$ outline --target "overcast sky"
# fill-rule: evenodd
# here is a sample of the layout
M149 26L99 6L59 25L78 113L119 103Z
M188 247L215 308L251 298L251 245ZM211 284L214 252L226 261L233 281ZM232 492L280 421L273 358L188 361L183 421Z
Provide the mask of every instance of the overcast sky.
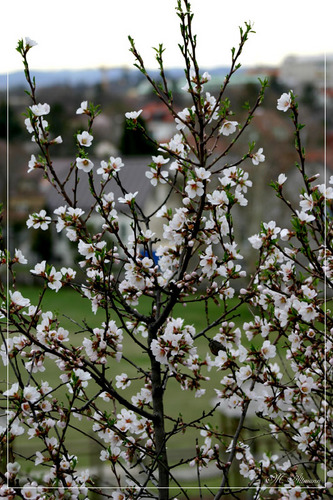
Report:
M22 69L19 53L15 51L18 39L28 36L39 43L30 53L30 64L33 69L46 69L133 66L133 57L129 51L128 34L133 37L148 68L156 67L152 47L162 43L166 46L165 60L166 66L183 66L177 45L180 40L178 18L175 13L176 0L58 0L54 2L42 0L18 0L14 1L4 0L2 7L4 12L0 35L1 48L0 74ZM198 35L198 50L199 64L206 68L229 64L231 47L237 45L239 38L238 26L243 25L245 21L253 22L256 33L251 36L241 60L243 65L278 65L288 54L315 55L333 52L333 39L328 28L332 0L281 0L277 2L266 0L192 0L191 4L195 14L194 30Z

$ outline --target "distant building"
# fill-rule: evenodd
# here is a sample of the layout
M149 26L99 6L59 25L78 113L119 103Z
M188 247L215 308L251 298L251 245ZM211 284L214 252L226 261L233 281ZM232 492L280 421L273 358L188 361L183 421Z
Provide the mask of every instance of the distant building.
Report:
M155 140L161 143L169 141L172 136L177 132L175 122L173 117L170 111L164 104L160 102L151 101L143 106L143 111L142 116L147 123L150 132Z
M287 57L281 64L279 78L280 83L286 85L291 89L298 89L310 84L316 89L322 92L325 87L325 76L327 89L333 88L333 54L329 54L325 57L323 54L316 56L296 56L292 55Z

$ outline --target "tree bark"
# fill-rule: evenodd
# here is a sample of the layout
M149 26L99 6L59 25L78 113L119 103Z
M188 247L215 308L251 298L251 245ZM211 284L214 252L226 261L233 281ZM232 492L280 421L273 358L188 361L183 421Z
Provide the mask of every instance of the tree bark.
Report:
M164 405L163 401L164 391L162 386L161 371L161 366L150 351L150 355L152 372L151 381L152 379L152 396L153 404L155 440L156 456L158 463L158 482L159 500L169 500L169 471L166 445L164 421ZM150 331L149 336L150 344L154 337L154 335Z

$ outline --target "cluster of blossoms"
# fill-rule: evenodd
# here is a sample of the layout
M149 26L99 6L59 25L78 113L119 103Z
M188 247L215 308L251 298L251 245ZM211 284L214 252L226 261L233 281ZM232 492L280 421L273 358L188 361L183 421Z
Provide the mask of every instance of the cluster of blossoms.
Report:
M185 244L192 248L195 242L200 242L205 249L201 255L200 262L196 274L192 274L186 283L192 292L196 292L193 284L207 277L212 282L214 277L224 278L220 286L215 283L212 284L215 292L227 297L233 297L234 291L229 284L229 279L243 277L245 273L239 264L234 262L243 258L233 241L232 227L228 221L228 214L234 205L247 206L247 201L244 195L252 184L248 177L248 173L238 167L231 167L223 170L223 176L218 178L220 185L206 194L207 185L211 180L212 174L208 169L195 167L187 179L184 191L183 204L186 206L172 210L164 206L157 212L156 216L167 220L167 224L163 224L163 237L165 242L157 247L156 254L159 258L159 266L163 274L164 283L170 282L179 266L180 249ZM205 212L200 218L199 231L193 237L193 230L198 225L199 221L197 213L198 205L203 197L205 197ZM212 245L220 247L221 243L225 253L223 261L219 253L215 254ZM178 161L178 171L186 175L185 170ZM226 237L230 239L230 243L226 242ZM177 285L184 287L184 282Z
M92 362L96 363L105 364L107 361L107 356L114 358L119 362L122 356L122 347L123 335L122 330L117 327L115 321L111 320L107 325L103 323L101 328L93 328L93 335L91 339L85 338L83 339L82 344L85 348L86 354Z
M107 180L111 177L116 173L119 172L124 165L121 158L119 157L115 158L111 155L108 162L102 160L100 164L101 165L99 169L97 170L97 174L102 175L103 180Z
M51 217L47 216L45 210L42 210L38 213L30 214L26 224L28 228L33 227L34 229L38 229L39 228L43 230L47 230L49 225L51 222Z
M291 219L293 229L282 229L273 221L263 224L261 232L249 238L253 248L261 250L261 256L253 284L251 303L260 313L253 321L244 323L243 327L249 341L259 336L266 338L275 336L274 346L265 339L261 352L265 346L266 358L274 357L278 350L284 349L291 372L282 374L278 363L272 365L266 362L261 376L256 370L256 384L252 384L251 391L246 393L248 400L253 401L252 395L263 383L264 391L260 390L260 397L255 399L257 411L270 423L270 430L277 440L283 434L293 446L308 457L309 463L319 462L325 472L326 441L331 437L331 411L327 400L321 396L330 379L332 360L326 347L332 345L330 321L323 311L323 296L332 254L323 250L325 234L321 221L328 216L324 205L331 202L333 191L322 184L312 185L318 176L314 176L310 179L305 179L305 189L300 196L300 211L294 210ZM247 451L238 458L242 460L240 470L242 475L252 480L263 476L262 465ZM269 459L275 463L269 465L268 478L274 469L278 472L294 471L289 480L290 487L295 487L294 475L298 469L296 457L279 466L282 457L275 455ZM295 109L292 93L282 95L278 102L278 110ZM282 173L274 186L279 196L283 198L282 187L288 178ZM222 381L229 391L236 389L235 377L227 377ZM297 488L299 498L306 498L306 493ZM283 498L295 498L285 490ZM309 264L303 264L302 255L306 255ZM239 404L244 404L244 398L239 398ZM222 395L228 394L225 388Z
M151 439L153 435L152 422L148 420L139 417L131 410L122 409L120 413L116 415L115 419L111 426L105 424L104 418L100 414L96 412L93 417L94 422L93 429L106 445L106 448L101 451L100 456L100 461L109 461L114 466L117 462L124 461L130 467L135 460L145 456L142 452L145 446L151 447L152 443Z
M61 232L66 227L66 234L67 238L71 241L76 241L80 232L82 225L80 218L84 215L83 209L64 206L61 206L54 210L54 214L57 215L56 228L57 232Z
M47 121L43 117L50 113L50 105L46 103L43 104L39 103L30 106L28 112L28 116L25 120L25 125L29 133L32 134L31 142L41 142L51 144L61 144L62 140L61 136L57 136L57 137L49 141L49 125ZM31 161L34 160L32 156ZM31 167L30 163L29 165L30 169Z
M216 462L219 457L219 444L212 444L212 433L208 430L205 429L200 431L201 436L205 437L204 444L199 447L197 444L196 449L197 454L195 458L189 463L190 467L196 466L199 471L200 471L205 467L211 462Z
M211 75L206 71L201 75L196 72L193 68L190 68L189 75L187 76L189 76L186 83L182 88L182 90L189 92L195 88L195 91L200 93L203 89L203 85L211 80Z
M194 326L184 325L184 320L180 318L175 319L169 318L163 333L159 335L158 339L154 339L151 344L151 349L157 361L168 366L171 371L178 372L178 364L184 364L188 366L186 356L196 356L196 349L193 345L193 338L195 334Z
M325 469L326 440L331 438L332 430L330 423L331 413L328 402L322 395L330 380L332 360L328 352L332 345L332 330L327 329L328 319L323 310L323 296L325 283L330 274L332 258L329 250L319 244L324 242L325 232L321 220L328 215L324 205L332 201L332 189L322 184L310 185L318 176L305 181L307 189L300 194L300 211L295 210L291 220L293 229L280 229L274 220L263 224L261 232L249 238L254 249L262 252L251 289L241 291L243 295L250 294L250 304L261 313L252 320L242 325L249 342L256 338L256 347L246 348L240 342L240 332L228 338L223 329L213 339L219 343L215 360L207 364L210 368L214 366L219 370L231 370L221 381L223 390L216 390L217 396L232 409L238 408L239 414L246 413L248 405L256 414L270 423L270 431L278 441L282 435L287 436L291 447L297 446L298 452L307 455L310 464L319 462L327 477L331 477L331 473ZM297 483L297 471L302 470L295 455L289 454L291 460L283 460L284 454L266 455L260 460L251 453L249 446L238 443L236 457L240 462L239 469L242 476L249 479L251 483L283 473L288 479L290 490L284 489L284 498L307 498L307 493ZM206 271L209 275L216 269L218 260L209 246L201 259ZM292 373L283 373L279 363L270 363L283 348ZM278 109L285 111L293 106L292 93L282 95L278 102ZM280 197L287 177L282 173L274 186ZM306 255L310 264L305 268L301 255ZM270 494L276 494L277 490L271 487ZM314 479L313 484L321 483L319 479ZM258 345L258 337L265 340ZM298 273L301 266L304 273ZM309 243L312 238L316 245ZM329 480L325 487L332 485ZM209 450L213 456L213 447Z
M159 146L161 151L166 151L170 154L174 154L179 161L175 160L175 161L171 163L170 168L169 166L170 171L175 171L180 170L181 172L182 166L182 160L186 160L190 152L190 148L185 139L183 135L179 134L175 134L168 143L163 143Z
M35 265L34 269L30 270L31 273L37 276L43 277L47 280L47 284L49 288L58 292L61 287L65 284L68 283L74 279L76 275L76 271L71 268L62 267L60 271L56 271L55 267L47 264L45 260Z
M76 499L88 494L88 487L85 483L89 483L88 471L83 471L79 473L63 473L70 467L75 467L76 457L72 457L61 459L58 471L55 466L50 469L49 472L43 475L43 486L39 485L36 481L25 482L20 490L21 498L28 500L41 500L50 496L55 488L57 489L57 494L59 498L66 498L68 494L67 492L71 490L71 498ZM12 484L16 480L21 467L17 462L7 463L7 471L5 474ZM16 496L16 489L10 486L2 485L0 488L0 496L3 498L14 499ZM59 471L61 471L62 481L63 486L54 486L59 476Z
M166 159L161 155L157 156L153 156L152 159L153 161L150 166L150 171L146 171L146 177L151 180L150 181L153 186L157 186L158 183L166 184L168 176L168 172L166 171L162 171L161 169L162 165L163 165L169 162L169 159Z
M125 264L125 282L123 282L120 289L124 290L127 288L131 288L135 290L139 293L143 290L148 289L153 287L153 283L150 277L153 274L155 265L153 259L146 257L142 257L136 259Z

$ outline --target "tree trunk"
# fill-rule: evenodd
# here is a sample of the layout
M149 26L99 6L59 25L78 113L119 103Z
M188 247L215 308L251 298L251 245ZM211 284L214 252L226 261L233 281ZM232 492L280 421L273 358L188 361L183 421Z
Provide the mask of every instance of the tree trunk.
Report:
M156 457L158 461L158 477L159 499L162 500L169 500L169 470L165 438L164 415L164 409L163 400L164 392L162 387L161 372L161 365L156 360L152 353L150 352L151 365L152 371L152 392L154 421L155 441L156 449ZM154 335L150 335L150 343L151 341Z

